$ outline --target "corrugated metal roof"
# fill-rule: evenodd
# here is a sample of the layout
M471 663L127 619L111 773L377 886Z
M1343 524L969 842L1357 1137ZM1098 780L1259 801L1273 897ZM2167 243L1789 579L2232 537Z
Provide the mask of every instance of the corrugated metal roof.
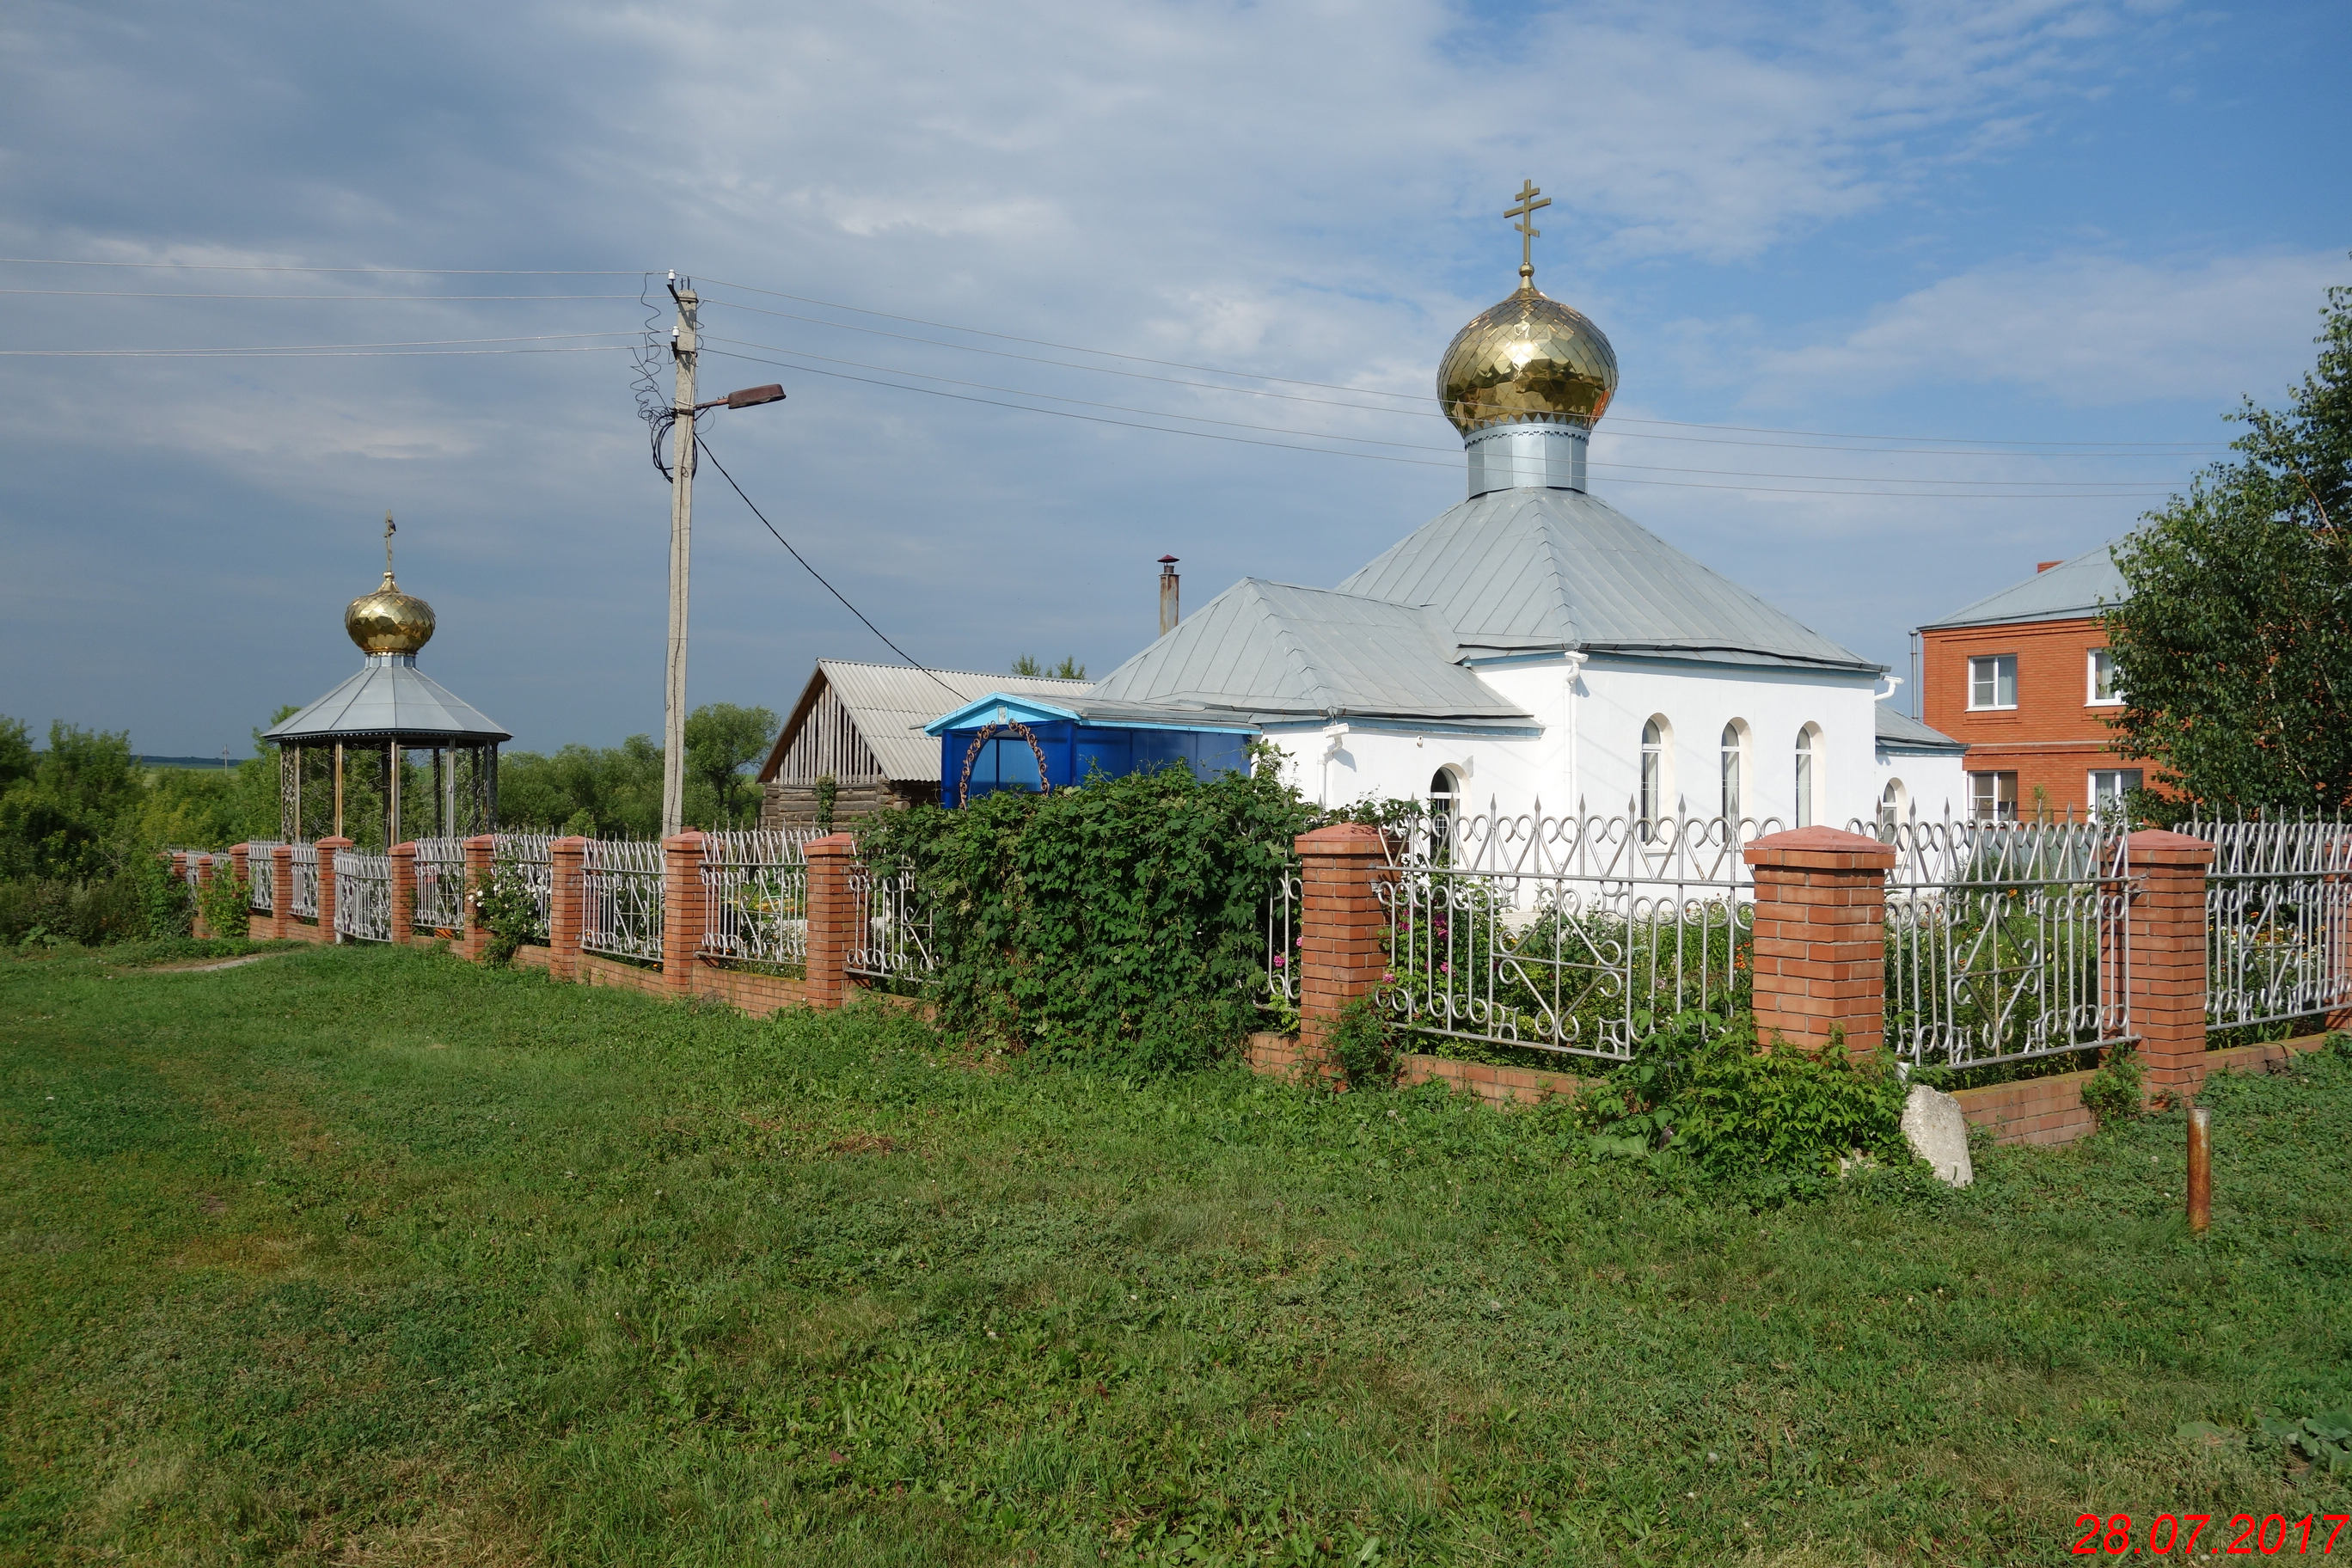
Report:
M1894 752L1964 752L1967 749L1967 744L1931 728L1917 719L1895 710L1888 701L1875 703L1875 737L1880 747Z
M940 714L992 692L1003 691L1064 702L1090 689L1087 681L955 670L926 670L913 667L821 658L760 774L763 782L772 777L812 704L820 682L829 683L890 780L905 782L936 782L940 775L940 742L922 733L923 726Z
M1762 663L1874 671L1881 668L1823 637L1663 541L1602 501L1584 493L1559 489L1517 488L1487 493L1453 507L1339 584L1342 593L1429 607L1444 619L1464 656L1568 649L1664 654L1715 662Z
M1921 630L2081 617L2099 615L2104 606L2123 602L2130 592L2106 545L2103 546L2048 569L1970 605L1951 616L1923 625Z
M1091 715L1130 714L1129 721L1148 721L1153 716L1234 719L1251 722L1381 716L1436 722L1522 725L1531 721L1455 661L1453 633L1439 617L1412 606L1363 595L1245 578L1222 593L1099 682L1079 706Z
M417 670L412 655L370 655L362 668L319 700L265 732L266 739L295 743L399 737L418 744L471 744L509 741L512 734Z

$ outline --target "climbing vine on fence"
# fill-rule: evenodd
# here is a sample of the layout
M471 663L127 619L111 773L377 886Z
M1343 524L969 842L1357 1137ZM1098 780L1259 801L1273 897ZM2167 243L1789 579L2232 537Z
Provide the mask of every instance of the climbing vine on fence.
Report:
M1034 1050L1116 1057L1151 1068L1188 1066L1232 1047L1255 1024L1254 999L1264 993L1265 905L1295 837L1322 818L1267 768L1253 777L1232 772L1202 784L1180 765L1041 795L1001 790L954 811L933 808L880 814L861 826L863 858L881 875L908 874L932 914L941 1025L973 1039Z

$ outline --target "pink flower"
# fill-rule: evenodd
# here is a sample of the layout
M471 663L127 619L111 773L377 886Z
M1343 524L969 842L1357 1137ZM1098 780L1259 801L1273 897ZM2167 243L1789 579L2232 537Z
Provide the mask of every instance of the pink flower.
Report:
M1278 953L1273 959L1274 967L1280 968L1286 966L1286 955Z
M1439 967L1441 973L1450 973L1450 963L1442 962Z
M1383 983L1393 984L1397 978L1393 972L1384 972L1382 978Z

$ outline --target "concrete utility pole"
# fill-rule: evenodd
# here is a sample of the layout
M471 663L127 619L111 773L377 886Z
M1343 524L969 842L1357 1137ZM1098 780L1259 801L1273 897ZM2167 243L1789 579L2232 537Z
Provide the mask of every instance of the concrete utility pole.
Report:
M681 289L673 283L670 288L678 310L672 344L675 372L676 446L673 468L667 658L665 707L662 836L667 837L682 831L687 679L688 584L695 440L698 295L690 286Z

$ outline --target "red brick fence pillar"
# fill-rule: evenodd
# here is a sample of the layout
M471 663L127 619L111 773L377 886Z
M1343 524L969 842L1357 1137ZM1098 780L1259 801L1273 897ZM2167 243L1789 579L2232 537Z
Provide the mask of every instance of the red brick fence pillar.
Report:
M552 839L550 848L551 885L548 973L552 980L572 981L579 979L582 937L584 920L584 837L568 837Z
M339 943L341 938L336 927L337 909L336 862L341 849L355 847L355 841L338 836L317 840L319 887L317 904L319 942Z
M232 878L236 881L247 885L248 889L247 899L249 936L258 937L264 934L260 921L250 913L250 888L256 874L251 866L250 846L241 843L231 847L228 852Z
M2191 1100L2206 1071L2207 945L2206 881L2215 847L2204 840L2160 830L2146 830L2129 835L2126 844L2127 873L2133 880L2127 905L2128 977L2126 998L2130 1031L2137 1036L2147 1093Z
M394 845L388 851L390 870L389 891L389 940L395 944L409 944L415 941L415 846L413 841Z
M1381 886L1392 879L1381 832L1363 824L1335 824L1298 837L1294 845L1301 863L1301 914L1299 952L1300 1064L1307 1073L1334 1074L1339 1070L1329 1038L1342 1012L1350 1003L1379 989L1390 961L1385 937L1389 919L1380 895Z
M839 1007L848 999L853 981L846 969L852 952L866 945L852 878L858 850L854 835L836 833L807 842L803 850L806 866L806 924L804 970L806 992L811 1005L821 1008Z
M688 997L694 994L696 973L706 921L706 901L701 878L704 836L699 830L689 829L663 840L663 973L665 992L675 997Z
M1754 1013L1759 1038L1769 1041L1775 1035L1806 1050L1819 1052L1841 1030L1850 1058L1874 1054L1883 1042L1885 1027L1885 877L1896 859L1893 847L1864 836L1816 826L1764 837L1745 848L1744 858L1754 870L1756 903L1753 914Z
M488 932L482 921L475 901L475 892L494 872L496 838L488 834L467 837L462 844L464 865L461 900L462 932L457 949L458 955L470 962L484 963L488 946Z
M291 845L280 844L271 848L268 871L272 882L272 909L267 926L266 935L274 939L291 936L296 925L291 911L293 894L293 850Z

